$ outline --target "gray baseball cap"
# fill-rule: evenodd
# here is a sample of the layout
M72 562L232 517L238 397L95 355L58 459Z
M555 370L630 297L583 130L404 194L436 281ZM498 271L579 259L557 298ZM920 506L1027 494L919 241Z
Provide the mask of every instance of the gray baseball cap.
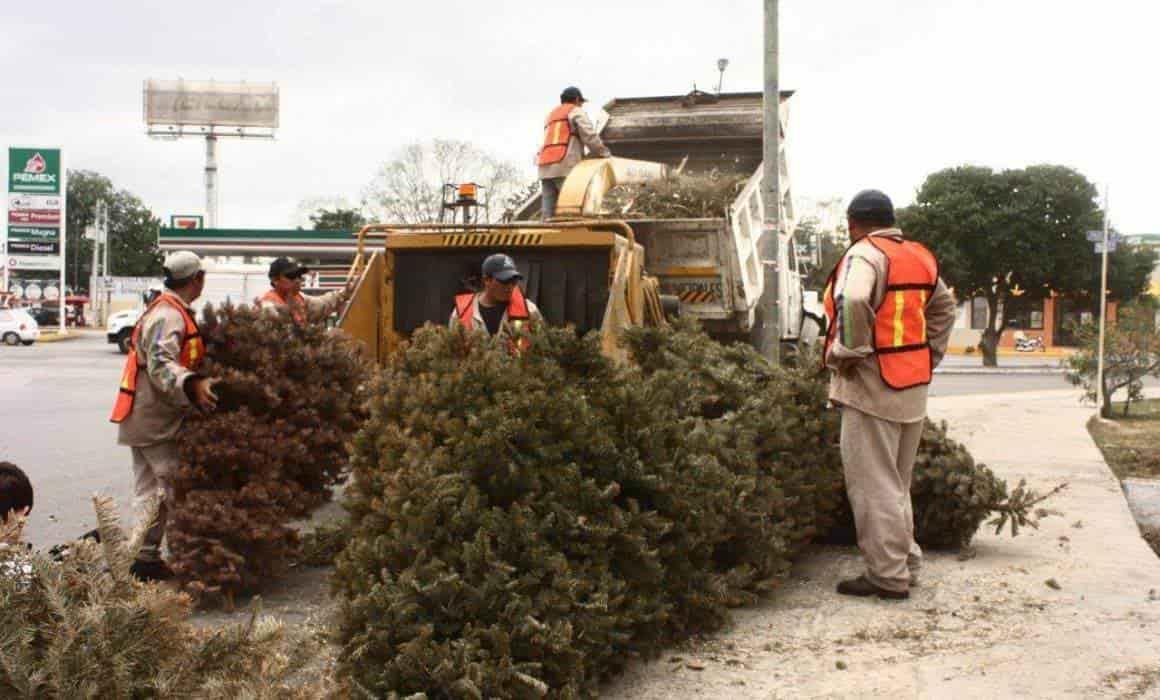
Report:
M176 251L167 256L162 265L167 278L174 281L183 281L191 278L204 269L201 259L194 253L190 251Z
M482 266L482 275L491 277L502 282L507 282L513 279L517 280L522 279L522 275L511 257L505 254L493 254L484 260Z

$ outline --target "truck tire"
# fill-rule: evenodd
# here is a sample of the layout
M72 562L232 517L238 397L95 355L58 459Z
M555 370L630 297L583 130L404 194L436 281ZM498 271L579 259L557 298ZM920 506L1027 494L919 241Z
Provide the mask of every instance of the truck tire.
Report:
M675 295L662 295L660 297L661 306L666 320L672 320L680 318L680 309L681 305L680 298Z
M18 334L14 332L9 332L4 334L2 339L5 344L11 346L16 346L20 344L21 340Z
M128 354L130 349L130 344L132 332L131 328L120 331L117 337L117 346L121 354Z

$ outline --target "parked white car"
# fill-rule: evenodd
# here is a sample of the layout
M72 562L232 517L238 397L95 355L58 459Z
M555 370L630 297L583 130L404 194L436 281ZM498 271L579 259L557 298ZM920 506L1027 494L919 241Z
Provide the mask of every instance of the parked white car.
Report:
M107 333L107 341L118 346L119 350L124 354L128 354L130 340L133 329L140 316L141 309L128 309L113 314L108 318Z
M20 344L28 346L34 344L39 337L40 333L38 324L28 312L22 309L0 309L0 341L7 345L14 346Z

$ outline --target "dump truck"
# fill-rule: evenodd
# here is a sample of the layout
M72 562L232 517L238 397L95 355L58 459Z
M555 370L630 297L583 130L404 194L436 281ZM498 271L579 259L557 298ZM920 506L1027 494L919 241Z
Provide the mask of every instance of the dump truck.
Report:
M528 200L510 223L390 225L378 224L362 228L352 273L358 277L355 294L339 325L362 342L382 361L423 323L447 324L454 296L476 286L480 261L496 251L513 255L523 274L526 295L537 303L549 324L570 324L582 332L601 331L606 352L617 354L617 333L626 326L655 324L676 313L697 318L711 335L723 340L753 340L760 329L763 276L757 246L762 227L762 93L710 94L695 92L688 95L616 99L606 105L601 137L614 153L613 158L584 160L572 170L561 189L555 219L540 222L538 197ZM617 185L644 183L666 177L679 168L688 173L716 169L751 174L722 219L620 219L606 208L603 195ZM816 335L802 311L801 275L793 243L789 180L783 152L781 162L781 243L777 268L779 276L780 339L788 345ZM789 91L781 95L781 125L784 133L788 115Z

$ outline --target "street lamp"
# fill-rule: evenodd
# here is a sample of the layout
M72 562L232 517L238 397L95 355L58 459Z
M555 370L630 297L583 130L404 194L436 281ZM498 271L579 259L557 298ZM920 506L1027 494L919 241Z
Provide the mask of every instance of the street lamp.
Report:
M717 60L717 65L719 72L719 80L717 88L717 93L718 95L722 92L723 75L729 64L729 60L726 58L721 58Z

